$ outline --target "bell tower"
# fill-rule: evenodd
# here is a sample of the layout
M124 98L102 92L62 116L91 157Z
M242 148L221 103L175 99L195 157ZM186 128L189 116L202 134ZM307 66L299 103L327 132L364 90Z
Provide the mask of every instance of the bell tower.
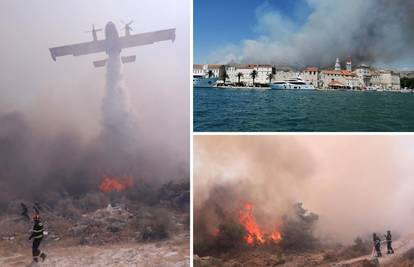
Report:
M335 70L337 71L341 70L341 66L340 63L339 58L336 59Z
M351 57L349 57L346 64L346 70L350 72L352 72L352 61Z

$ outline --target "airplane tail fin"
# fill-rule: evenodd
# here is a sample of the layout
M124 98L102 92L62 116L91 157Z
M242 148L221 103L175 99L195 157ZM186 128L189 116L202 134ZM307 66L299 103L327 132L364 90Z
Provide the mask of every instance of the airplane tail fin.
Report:
M136 58L136 56L134 55L132 56L123 56L121 57L122 63L127 64L125 63L130 63L135 62Z
M102 60L94 61L93 64L95 68L104 67L106 65L107 59Z

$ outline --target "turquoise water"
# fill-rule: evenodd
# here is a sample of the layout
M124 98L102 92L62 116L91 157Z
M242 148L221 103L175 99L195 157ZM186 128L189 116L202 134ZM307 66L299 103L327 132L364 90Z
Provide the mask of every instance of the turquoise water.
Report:
M195 88L194 93L194 131L202 132L297 132L414 132L414 94L383 92L326 91L287 91L265 90L231 89L203 88Z

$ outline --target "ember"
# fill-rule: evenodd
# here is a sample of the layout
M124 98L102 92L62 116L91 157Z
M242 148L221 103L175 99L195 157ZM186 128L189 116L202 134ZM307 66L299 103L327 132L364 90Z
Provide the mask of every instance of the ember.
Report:
M110 192L115 191L119 192L124 191L124 190L133 186L133 178L130 176L125 176L121 179L118 178L114 176L104 176L104 178L99 187L101 192L107 193Z
M244 238L245 242L249 245L253 245L255 244L262 245L268 242L272 242L276 243L282 240L281 233L277 230L275 230L269 234L265 233L260 227L257 222L253 214L253 205L247 202L240 211L239 214L239 221L244 227L247 233ZM277 223L275 228L278 228L280 225L280 223Z

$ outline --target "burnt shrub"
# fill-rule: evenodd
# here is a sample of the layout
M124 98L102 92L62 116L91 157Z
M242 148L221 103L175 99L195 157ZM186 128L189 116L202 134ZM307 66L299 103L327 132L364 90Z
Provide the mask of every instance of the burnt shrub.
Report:
M160 200L168 204L172 208L184 211L188 211L190 203L190 185L189 178L180 182L169 182L163 185L159 190L158 195Z
M195 232L194 243L194 253L200 256L205 256L218 255L222 253L230 252L231 250L240 249L245 247L243 238L246 233L243 226L239 224L232 221L228 221L220 224L214 233L210 233L207 229L199 229L195 228Z
M372 245L371 241L367 239L365 240L360 237L357 237L352 245L347 247L343 249L338 253L337 254L338 257L342 259L348 259L355 258L369 254L372 250Z
M313 233L314 227L319 218L317 214L309 212L302 207L302 203L298 203L293 206L293 212L290 214L283 217L284 222L281 230L283 239L281 244L284 249L294 250L298 251L309 250L315 249L319 244L319 240L315 237Z
M246 232L243 226L237 223L232 222L228 222L226 223L220 224L218 229L218 233L215 239L215 245L218 250L222 251L229 250L235 248L237 248L244 244L244 237L246 234Z
M90 192L80 197L76 200L74 204L80 209L84 212L91 212L104 207L109 203L109 199L108 198L105 194L101 193L94 192Z
M168 238L169 234L168 233L171 227L171 221L169 217L169 213L164 209L159 207L155 207L149 208L142 207L139 211L136 218L135 226L137 230L137 234L136 239L143 241L147 241L160 240Z

